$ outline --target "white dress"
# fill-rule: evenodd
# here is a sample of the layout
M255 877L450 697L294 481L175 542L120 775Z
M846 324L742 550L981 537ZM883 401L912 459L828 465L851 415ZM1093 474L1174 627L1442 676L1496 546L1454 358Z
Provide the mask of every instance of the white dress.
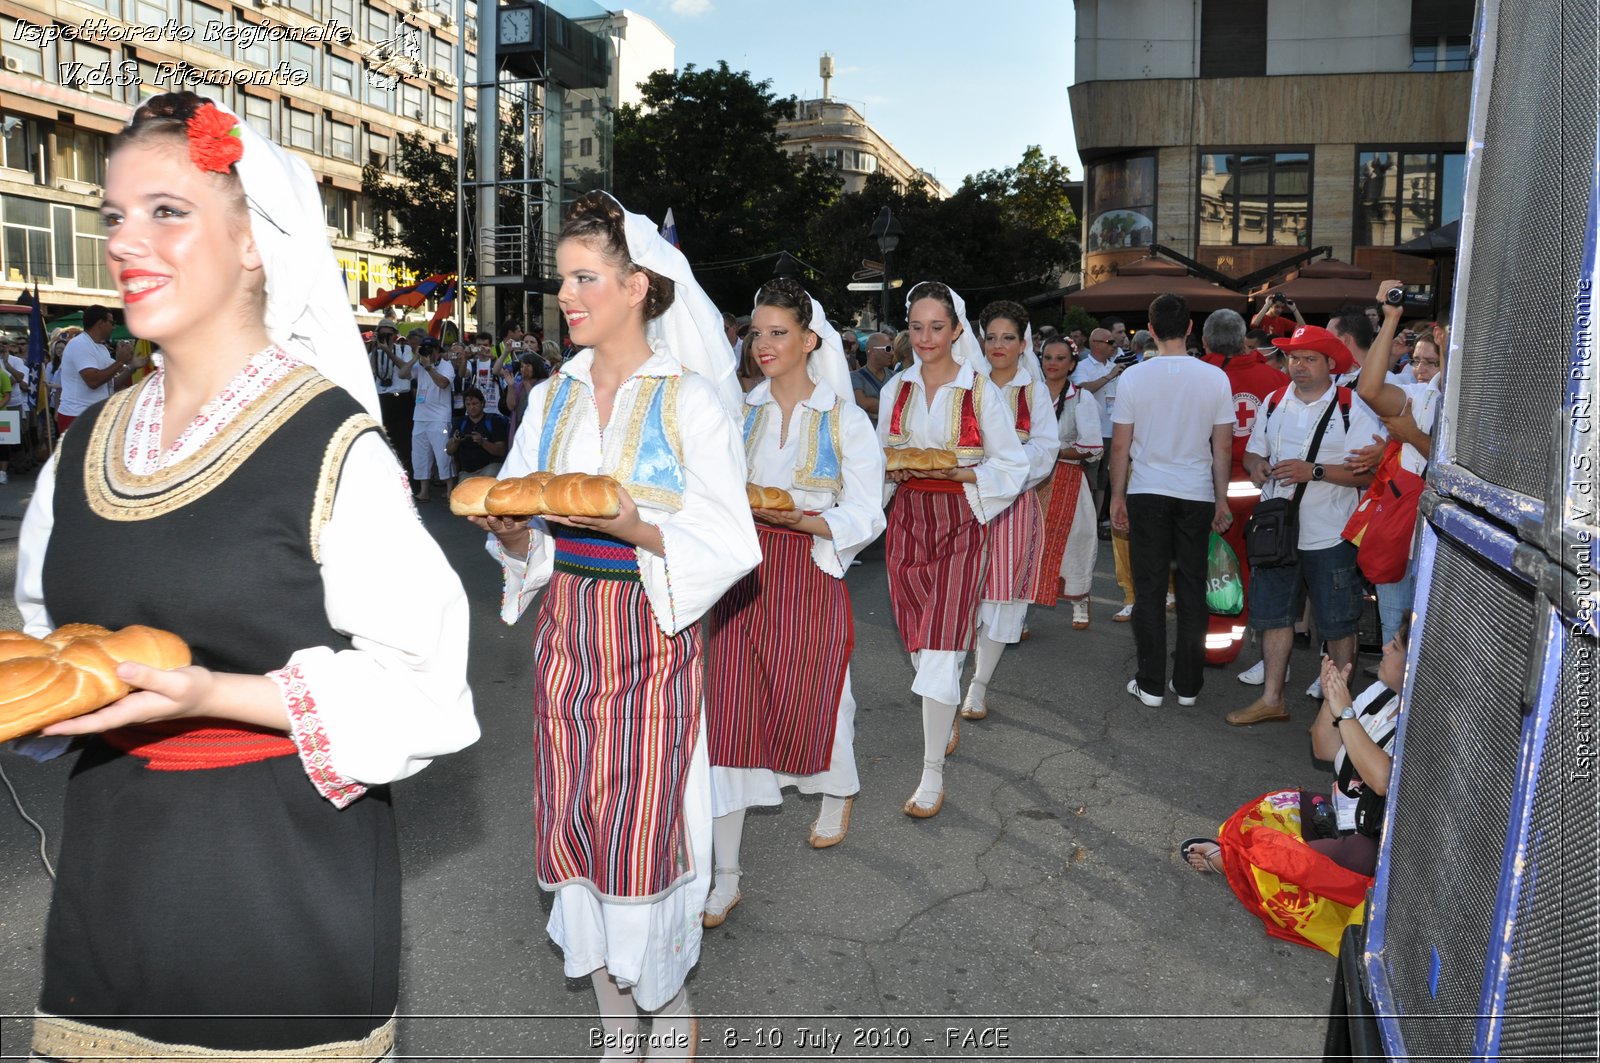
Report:
M781 407L771 398L769 382L763 381L746 396L747 408L766 407L746 442L750 483L787 489L800 510L819 513L832 532L832 538L812 536L812 559L820 570L842 580L856 554L883 533L886 524L881 500L885 461L869 417L851 401L843 402L841 431L843 490L838 492L795 486L795 473L804 456L806 440L800 439L801 408L822 411L832 409L837 397L826 383L818 382L811 396L798 405L790 417L788 436L785 440ZM855 703L847 669L836 721L830 765L822 774L799 776L758 768L712 767L713 814L718 817L755 805L780 805L782 787L795 785L801 792L848 796L860 790L853 748Z
M649 377L681 377L675 416L681 439L685 490L677 510L642 496L634 497L642 519L661 528L665 555L636 550L642 584L658 627L669 636L691 628L731 585L759 564L760 554L745 492L746 462L738 431L709 382L684 370L672 355L658 351L617 389L611 420L603 431L593 401L570 404L573 415L553 428L551 471L596 473L616 471L629 444L629 425ZM648 1011L672 1000L699 957L704 903L711 885L711 795L703 713L686 778L682 812L691 875L655 901L632 903L603 900L585 881L558 886L547 930L563 952L566 976L583 977L603 966ZM555 550L545 525L536 519L527 559L506 556L492 534L486 547L504 569L503 621L514 624L552 577ZM591 394L593 352L586 349L533 390L500 478L520 477L538 468L546 395L565 376Z
M880 396L878 434L880 446L890 447L891 420L900 390L910 387L916 389L903 410L902 430L906 433L905 447L949 449L959 389L982 390L979 417L984 449L983 457L961 459L960 464L973 469L977 482L962 484L965 499L978 524L987 524L1013 503L1029 474L1029 460L1015 432L1015 417L998 388L987 377L963 363L953 380L935 391L930 409L922 382L920 359L885 386ZM913 693L947 704L957 704L961 699L960 677L966 653L952 650L925 650L915 655ZM885 503L892 497L896 484L886 482Z
M1043 381L1035 381L1026 364L1019 364L1014 377L1004 385L997 385L1006 399L1007 408L1014 410L1026 395L1029 403L1030 434L1025 441L1018 436L1027 457L1028 469L1022 492L1033 491L1053 474L1061 438L1047 386ZM978 623L994 641L1010 644L1020 641L1030 599L1026 597L1005 601L983 600L980 605ZM1028 559L1019 556L1015 560L1018 565L1025 564ZM1020 492L1015 506L1024 503Z
M1079 482L1079 496L1059 573L1065 584L1065 595L1070 598L1077 598L1089 593L1098 551L1098 537L1095 519L1095 509L1089 485L1089 478L1086 474ZM1073 389L1064 402L1058 424L1060 444L1063 448L1073 447L1090 455L1087 459L1063 459L1079 465L1099 457L1103 446L1099 408L1091 394L1069 382L1066 387Z

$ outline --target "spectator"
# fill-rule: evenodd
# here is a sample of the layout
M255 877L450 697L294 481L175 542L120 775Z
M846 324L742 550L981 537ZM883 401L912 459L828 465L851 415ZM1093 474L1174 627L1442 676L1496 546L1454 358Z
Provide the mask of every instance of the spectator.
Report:
M495 362L491 346L483 343L478 336L469 336L469 342L464 350L465 358L461 364L462 376L465 382L463 392L465 397L465 388L475 388L480 392L486 410L504 412L501 408L501 389L499 376L495 371Z
M1402 385L1379 375L1383 360L1380 356L1398 326L1402 308L1383 304L1384 324L1374 343L1365 352L1354 347L1347 316L1342 314L1330 322L1330 329L1363 363L1358 382L1358 395L1382 420L1389 434L1399 445L1398 461L1401 468L1420 477L1424 475L1431 456L1431 434L1442 399L1444 356L1431 334L1417 339L1412 356L1416 382ZM1382 628L1386 642L1404 624L1412 605L1415 575L1414 558L1401 580L1375 585ZM1362 470L1375 468L1386 443L1375 438L1364 459L1351 464ZM1382 292L1401 283L1389 279L1378 289Z
M1404 625L1385 646L1375 682L1353 700L1348 689L1349 671L1324 658L1321 685L1326 693L1310 732L1313 758L1334 764L1331 796L1283 790L1239 809L1216 837L1232 850L1226 853L1211 837L1191 838L1180 844L1180 854L1196 872L1221 874L1276 936L1336 952L1342 921L1305 918L1334 894L1356 904L1371 882L1352 881L1340 869L1371 880L1380 847L1384 806L1393 776L1392 750L1403 705L1398 695L1404 679L1408 633ZM1295 819L1261 814L1264 808L1298 809L1298 839L1315 855L1302 855L1291 847L1284 861L1274 860L1275 846L1238 845L1254 830L1276 830L1289 834ZM1286 901L1300 918L1279 919L1273 893L1263 892L1263 882L1291 895ZM1263 867L1250 862L1252 852L1261 862L1279 865Z
M13 396L20 393L21 385L15 384L9 371L6 358L0 358L0 409L9 412L13 409L12 402ZM13 449L13 444L0 442L0 485L8 483L10 455ZM21 412L18 408L17 413L20 429Z
M1074 352L1078 357L1082 357L1085 351L1087 344L1087 336L1081 328L1074 328L1069 332L1068 337L1073 346Z
M486 412L486 396L475 387L468 387L464 393L464 415L457 421L446 449L460 474L464 476L471 475L493 476L497 473L505 456L509 435L507 421L497 413Z
M891 374L894 358L894 341L887 333L875 332L867 338L865 364L851 376L856 402L875 424L878 415L879 395Z
M1246 350L1255 351L1271 345L1271 336L1266 330L1258 328L1251 328L1245 334L1243 345Z
M1098 457L1103 445L1099 411L1092 398L1069 381L1077 356L1069 341L1056 334L1045 342L1040 365L1056 420L1061 444L1051 479L1040 488L1040 502L1045 512L1045 533L1033 596L1036 603L1052 607L1060 596L1072 602L1072 627L1078 631L1090 627L1089 595L1098 549L1098 539L1092 498L1083 470L1084 464Z
M1258 328L1268 333L1269 337L1287 336L1306 323L1294 301L1279 293L1262 295L1262 305L1250 322L1252 328Z
M520 320L512 319L502 324L500 341L495 345L494 354L497 364L516 363L520 354L525 333Z
M417 387L413 421L412 458L418 489L417 502L430 502L430 484L436 476L447 494L451 488L454 472L453 461L447 449L452 409L451 400L454 369L444 357L438 342L430 339L422 343L417 359L403 368L404 374L415 378Z
M1044 325L1033 333L1033 348L1036 355L1041 354L1046 343L1061 336L1059 330L1052 326Z
M1150 303L1149 326L1158 343L1158 355L1128 370L1115 410L1111 478L1113 527L1127 532L1135 597L1133 616L1138 666L1126 689L1148 707L1160 707L1169 688L1182 705L1193 705L1203 685L1204 638L1207 621L1205 594L1209 532L1225 533L1233 519L1226 500L1232 431L1236 421L1227 376L1215 366L1187 357L1186 339L1193 326L1185 299L1166 293ZM1167 630L1162 593L1174 568L1177 621L1172 680L1166 679Z
M409 349L399 343L397 327L386 317L375 329L369 350L384 428L389 439L394 443L408 477L412 475L410 448L404 446L404 441L411 439L413 419L412 378L400 371L410 360Z
M1113 413L1116 401L1118 380L1128 368L1129 363L1119 364L1113 357L1115 332L1102 326L1089 335L1089 356L1080 359L1071 379L1072 383L1090 395L1098 406L1102 424L1103 444L1102 457L1093 470L1086 469L1104 527L1102 537L1112 539L1117 580L1124 594L1124 604L1113 617L1113 621L1126 623L1132 620L1136 597L1128 556L1127 534L1109 526L1109 457L1113 432Z
M1244 469L1243 457L1253 426L1266 397L1289 382L1287 376L1268 365L1259 351L1245 349L1246 332L1243 317L1231 309L1216 310L1206 320L1203 330L1204 360L1222 369L1229 381L1236 420L1233 429L1231 471L1227 498L1234 520L1224 537L1238 559L1242 583L1248 588L1249 573L1243 531L1261 494ZM1241 616L1211 616L1207 635L1206 660L1212 666L1234 662L1242 648L1249 608ZM1260 666L1241 675L1242 682L1260 684Z
M845 327L841 329L836 329L840 334L843 348L849 369L854 372L862 365L859 338L853 328Z
M1298 498L1298 552L1292 564L1253 569L1248 594L1249 626L1261 634L1265 672L1263 695L1247 707L1228 714L1226 722L1237 727L1290 719L1283 696L1301 585L1305 588L1319 633L1340 669L1354 662L1362 583L1353 546L1340 536L1372 475L1345 468L1351 450L1381 433L1381 425L1348 389L1334 384L1333 375L1350 371L1355 362L1348 348L1328 330L1307 325L1279 343L1287 351L1292 385L1272 393L1254 423L1243 463L1254 484L1263 488L1262 497Z
M1129 341L1124 320L1118 316L1109 315L1101 319L1101 327L1109 333L1112 349L1119 352L1129 349ZM1091 343L1093 338L1091 333Z
M131 378L134 368L132 347L120 348L114 356L106 345L114 326L110 310L101 305L92 305L83 311L83 331L68 343L62 358L62 396L57 415L57 431L64 432L78 416L91 406L110 397L115 387Z
M909 331L901 330L896 334L893 345L894 365L892 370L895 375L903 371L911 365L913 352Z

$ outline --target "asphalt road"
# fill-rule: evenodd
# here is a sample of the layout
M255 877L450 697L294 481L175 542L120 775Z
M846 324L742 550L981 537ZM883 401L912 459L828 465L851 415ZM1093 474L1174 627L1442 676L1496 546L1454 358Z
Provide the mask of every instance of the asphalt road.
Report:
M1323 953L1270 939L1218 877L1192 873L1176 854L1181 839L1210 831L1245 800L1280 786L1326 787L1329 777L1312 763L1305 731L1316 706L1292 696L1293 723L1237 731L1220 719L1255 696L1226 670L1211 670L1197 707L1146 709L1122 690L1132 669L1132 632L1110 620L1120 598L1103 548L1091 629L1072 631L1068 606L1031 612L1032 639L1008 652L991 687L989 719L963 725L963 743L946 770L947 802L937 819L916 822L900 812L920 773L920 708L891 622L879 543L849 575L856 620L857 749L863 785L846 842L821 852L805 844L818 799L792 796L781 810L753 810L745 829L743 900L723 927L708 932L689 993L701 1020L702 1058L1319 1059L1335 961ZM594 1002L587 980L569 982L543 928L550 904L531 874L531 616L512 629L497 622L498 577L475 532L435 500L421 515L450 557L474 602L471 673L484 739L396 787L405 875L402 1056L428 1059L591 1058ZM49 889L35 834L0 792L0 1016L0 1057L25 1056ZM5 755L0 765L56 850L65 767ZM13 584L16 528L31 485L0 485L0 584ZM1296 649L1294 691L1313 676L1312 653ZM0 628L16 624L10 601L0 603Z

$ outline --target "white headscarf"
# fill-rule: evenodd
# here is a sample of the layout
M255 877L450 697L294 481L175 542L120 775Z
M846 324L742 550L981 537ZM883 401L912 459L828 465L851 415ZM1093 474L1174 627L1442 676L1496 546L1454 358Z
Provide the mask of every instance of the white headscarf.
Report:
M952 288L946 286L949 291L961 333L952 347L952 355L958 363L970 366L984 376L990 376L990 367L966 314L964 299ZM925 282L920 282L907 293L906 306L908 314L916 298L917 291Z
M843 350L841 335L829 322L819 301L807 293L811 304L811 317L810 328L818 337L818 345L809 355L807 363L808 376L815 383L824 383L839 397L853 404L855 400L848 362ZM759 302L752 309L759 308Z
M624 209L627 250L632 263L673 280L676 288L672 304L665 313L647 324L646 335L652 349L663 350L683 367L704 377L716 390L725 408L736 420L742 418L744 395L737 379L734 356L723 327L722 315L696 281L685 255L659 234L659 227L647 217Z
M230 110L213 100L212 105L236 119L244 153L235 166L250 210L252 233L263 260L266 288L265 328L270 338L297 359L304 361L356 399L375 419L381 416L370 361L351 307L344 276L333 255L326 228L325 213L315 179L306 163L264 138Z

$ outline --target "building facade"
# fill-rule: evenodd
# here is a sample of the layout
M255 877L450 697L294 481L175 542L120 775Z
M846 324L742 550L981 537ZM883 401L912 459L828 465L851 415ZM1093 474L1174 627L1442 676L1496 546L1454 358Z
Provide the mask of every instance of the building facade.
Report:
M784 147L790 154L812 153L838 168L844 180L843 192L859 192L870 174L880 172L887 174L902 188L921 182L938 198L948 198L951 193L929 172L917 167L872 126L855 106L836 98L799 101L794 119L779 123L779 133L785 138Z
M374 243L372 213L361 193L363 164L393 169L399 133L421 134L452 158L456 144L457 55L465 51L468 85L476 79L476 4L468 4L467 29L457 24L453 0L0 0L0 110L4 131L0 181L0 303L36 284L49 311L118 300L104 265L104 230L99 218L107 145L141 101L150 95L187 88L226 104L265 136L303 155L318 179L335 254L344 270L351 301L363 321L375 320L358 300L419 279ZM468 98L465 120L476 121Z
M1076 82L1068 91L1087 182L1083 237L1085 285L1108 278L1119 263L1145 255L1150 244L1161 244L1228 275L1241 276L1322 245L1347 262L1423 287L1432 279L1429 262L1393 252L1394 246L1460 218L1470 99L1473 0L1202 0L1186 5L1158 0L1077 0Z

